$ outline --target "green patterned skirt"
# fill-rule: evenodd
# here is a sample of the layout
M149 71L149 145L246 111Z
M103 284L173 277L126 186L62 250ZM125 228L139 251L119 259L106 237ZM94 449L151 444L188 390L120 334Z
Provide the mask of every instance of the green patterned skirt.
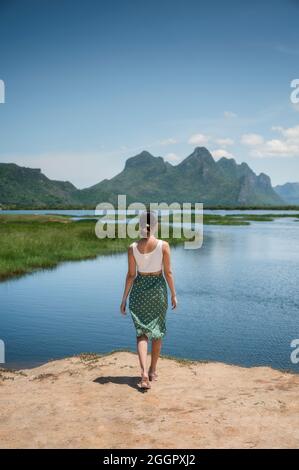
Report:
M150 339L158 339L163 338L166 332L166 313L168 306L168 298L166 281L163 274L154 274L142 275L138 273L134 281L129 297L129 308L136 330L137 337L145 334Z

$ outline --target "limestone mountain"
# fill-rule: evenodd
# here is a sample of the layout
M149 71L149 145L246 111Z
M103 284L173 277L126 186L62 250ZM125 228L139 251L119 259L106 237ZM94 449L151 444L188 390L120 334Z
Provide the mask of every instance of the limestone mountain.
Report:
M44 175L40 169L34 169L19 166L13 163L0 163L0 204L4 204L22 206L40 206L49 207L63 204L67 205L79 202L76 197L78 191L75 186L68 182L51 180Z
M256 175L246 163L239 164L233 159L222 158L216 162L209 151L204 147L196 147L192 154L176 165L172 165L160 157L155 157L146 151L128 159L122 172L110 179L106 179L91 187L81 191L81 200L90 204L95 204L103 199L115 204L117 194L126 194L128 201L152 202L202 202L209 205L282 205L283 201L272 188L270 178L264 174Z
M282 185L278 185L274 187L274 189L279 196L288 204L293 205L299 205L299 182L291 183L289 182Z
M70 183L48 179L39 169L24 168L14 164L0 164L0 204L53 207L66 205L81 206L95 206L100 202L105 201L116 204L118 194L126 194L128 203L135 201L146 203L151 202L201 202L207 205L243 206L250 205L281 205L285 202L272 188L270 178L264 173L256 175L246 163L237 164L235 160L223 157L219 161L215 161L210 152L204 147L196 147L192 153L177 165L173 165L165 161L161 156L156 157L145 151L128 159L123 170L111 179L105 179L91 187L80 190Z

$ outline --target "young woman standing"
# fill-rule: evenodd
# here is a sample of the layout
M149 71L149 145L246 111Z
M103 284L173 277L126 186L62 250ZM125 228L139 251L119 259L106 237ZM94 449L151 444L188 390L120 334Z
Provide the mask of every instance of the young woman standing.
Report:
M136 329L138 357L141 368L141 380L139 384L141 388L147 389L151 387L150 381L157 380L156 368L162 345L162 339L166 333L166 314L168 306L167 283L171 293L171 302L173 310L177 305L177 301L173 276L171 269L170 250L168 242L155 238L158 226L158 220L154 212L146 211L140 215L140 233L142 238L128 247L128 269L123 297L120 308L122 314L126 314L126 303L129 295L129 309ZM147 369L148 340L152 340L151 361L149 369Z

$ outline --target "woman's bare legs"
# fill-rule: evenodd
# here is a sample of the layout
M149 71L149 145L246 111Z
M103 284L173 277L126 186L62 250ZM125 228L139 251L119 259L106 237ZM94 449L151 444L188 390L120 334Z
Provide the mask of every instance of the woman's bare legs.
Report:
M153 339L152 342L151 361L150 370L149 368L149 373L154 374L156 373L157 362L159 358L162 345L162 339Z
M137 337L137 348L140 365L141 369L142 375L144 378L148 378L147 366L147 362L148 342L148 338L145 334L141 336Z

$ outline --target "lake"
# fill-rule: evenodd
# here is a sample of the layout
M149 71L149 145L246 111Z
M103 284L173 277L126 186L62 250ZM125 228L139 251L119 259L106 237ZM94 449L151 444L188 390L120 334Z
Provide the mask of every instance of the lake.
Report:
M75 217L93 216L96 214L96 210L78 209L66 209L30 210L0 210L0 214L26 214L31 215L35 214L40 215L50 214L74 216ZM275 214L289 214L290 216L293 214L298 214L299 210L268 209L257 209L253 210L249 209L208 209L204 209L205 214L223 215L240 214L254 214L258 215ZM129 211L128 209L127 213L130 214L134 213L134 211ZM116 211L115 212L123 213L124 211ZM168 211L162 211L163 214Z
M179 303L176 311L168 310L167 334L163 344L162 353L185 358L217 361L248 366L268 365L277 368L299 371L299 364L292 364L290 360L292 339L299 337L299 223L289 218L279 218L271 222L257 222L247 226L204 226L204 244L199 250L185 250L183 245L172 249L172 260ZM54 358L60 358L84 352L95 352L102 353L121 348L135 350L135 331L129 313L124 318L118 311L124 285L127 263L126 254L118 254L85 261L64 263L52 270L40 271L30 275L0 283L1 314L0 319L0 338L5 341L7 367L26 367L36 365Z

